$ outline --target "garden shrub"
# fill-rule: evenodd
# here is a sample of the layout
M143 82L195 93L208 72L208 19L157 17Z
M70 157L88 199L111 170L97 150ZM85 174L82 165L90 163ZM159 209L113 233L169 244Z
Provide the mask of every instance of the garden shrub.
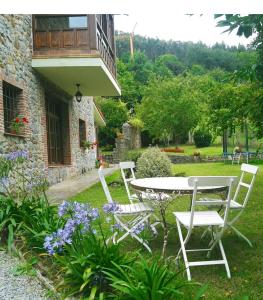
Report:
M194 140L196 147L200 148L202 147L206 147L210 146L210 145L212 141L212 135L208 132L203 131L199 129L194 132Z
M43 244L45 236L58 228L59 224L59 220L56 213L57 211L56 207L49 205L45 192L48 186L43 170L26 173L23 170L24 163L28 160L29 156L27 151L22 150L9 153L0 156L0 236L2 243L7 243L8 250L11 250L14 241L18 232L25 237L25 241L31 249L37 250L43 252Z
M30 197L32 198L27 198L22 201L19 207L19 214L22 221L21 231L26 240L27 245L32 249L37 252L43 252L44 248L43 246L44 240L47 234L50 234L62 226L63 222L57 215L57 207L50 205L45 197Z
M113 294L114 299L124 300L126 299L135 300L142 300L150 299L155 300L193 299L200 299L203 295L204 288L197 287L198 284L193 282L189 283L179 272L176 272L167 264L161 259L151 258L147 260L140 255L136 261L132 266L121 266L114 264L115 269L110 269L105 272L111 282L111 286L121 294L115 298ZM198 290L199 296L189 298L190 286Z
M58 288L66 297L76 295L93 298L90 295L101 295L110 289L109 281L103 271L109 268L114 268L114 264L121 265L127 265L133 261L133 255L128 256L120 251L119 244L106 243L108 236L103 229L98 209L90 207L88 204L83 204L76 202L68 202L64 201L60 206L58 212L59 217L64 220L64 225L56 231L49 235L45 239L44 246L47 252L52 255L63 271L63 278ZM113 232L109 232L111 236Z
M151 147L146 150L137 161L137 170L136 175L138 178L153 177L162 177L171 176L172 174L172 166L171 162L165 153L161 152L159 148L157 147Z

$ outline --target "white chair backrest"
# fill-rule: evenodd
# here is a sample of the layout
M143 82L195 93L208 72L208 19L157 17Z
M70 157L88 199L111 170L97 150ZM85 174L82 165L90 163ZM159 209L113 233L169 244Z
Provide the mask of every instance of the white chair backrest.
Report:
M259 168L256 166L248 164L243 163L241 166L241 176L236 190L235 194L233 198L234 201L238 202L238 196L241 189L241 187L245 188L247 189L247 193L246 193L242 204L240 203L244 209L249 199L250 194L252 190L256 176L257 173ZM246 183L242 180L244 180L245 173L253 175L250 181L250 183Z
M103 168L101 165L98 171L99 177L100 180L105 194L108 202L110 203L114 203L113 202L110 192L108 188L108 186L106 182L103 170Z
M134 171L135 167L135 163L132 161L126 161L124 162L120 162L119 165L124 183L128 196L129 199L131 199L131 194L129 189L129 185L128 183L132 180L136 179ZM127 177L126 174L127 169L130 176Z
M193 177L189 177L188 182L189 186L193 187L193 193L191 209L190 225L190 229L192 228L195 209L197 197L197 195L199 188L200 187L204 188L207 187L211 188L212 187L218 188L219 187L227 187L228 191L227 198L221 202L225 205L224 220L224 228L227 223L227 221L229 210L230 205L232 188L234 183L236 182L237 178L236 176L195 176Z

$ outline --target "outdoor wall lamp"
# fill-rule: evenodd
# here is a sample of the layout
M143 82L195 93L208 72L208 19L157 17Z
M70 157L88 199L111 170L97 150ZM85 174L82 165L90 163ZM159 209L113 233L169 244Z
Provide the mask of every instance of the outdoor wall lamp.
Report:
M79 90L80 84L78 83L76 84L77 88L77 91L75 95L77 102L81 102L83 94L82 96L82 94Z

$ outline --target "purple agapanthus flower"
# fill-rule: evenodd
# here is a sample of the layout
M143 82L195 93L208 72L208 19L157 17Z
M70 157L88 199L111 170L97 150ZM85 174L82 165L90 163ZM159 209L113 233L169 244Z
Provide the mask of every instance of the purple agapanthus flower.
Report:
M20 158L25 159L27 159L29 156L29 154L27 150L17 150L19 151L15 151L10 153L6 155L5 156L6 159L9 160L15 160Z
M2 177L4 178L0 178L0 186L2 186L6 188L8 188L8 187L10 183L10 181L8 177Z
M123 231L122 230L122 228L120 224L118 223L116 223L111 226L111 231L113 232L117 230Z
M91 228L91 222L95 220L99 217L99 212L97 208L91 208L88 204L84 204L76 202L63 201L63 203L59 206L58 213L59 217L68 217L64 227L59 229L51 235L47 236L45 240L44 247L49 254L53 255L57 251L61 251L63 246L67 244L71 244L72 242L73 236L76 230L80 230L82 234L86 233L89 231L96 235L96 230Z
M7 177L2 177L4 178L0 178L0 191L2 192L6 192L8 189L10 182L9 178Z
M131 229L132 233L136 234L137 235L141 233L145 228L145 224L143 223L141 223L139 224L133 228L132 227L132 231Z
M62 250L63 242L60 237L59 237L57 232L55 232L48 236L46 236L44 243L44 247L50 255L54 255L56 251L58 251L57 252Z
M59 206L58 213L58 215L61 217L65 215L68 211L69 205L70 207L70 202L66 201L62 201L64 202Z
M34 181L32 181L26 185L27 189L31 190L40 186L43 184L43 180L39 177L36 177L32 180Z
M94 208L90 209L90 210L88 214L89 218L92 220L96 220L99 216L99 212L98 208Z
M103 207L104 212L107 213L112 213L119 212L120 210L120 208L118 204L114 202L106 204Z

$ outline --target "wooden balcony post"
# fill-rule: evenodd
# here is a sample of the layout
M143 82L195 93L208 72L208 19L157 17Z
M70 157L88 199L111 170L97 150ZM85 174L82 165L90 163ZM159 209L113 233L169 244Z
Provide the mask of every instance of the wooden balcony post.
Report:
M90 41L90 49L93 50L97 50L97 24L96 15L94 14L92 15L88 15L89 25Z

